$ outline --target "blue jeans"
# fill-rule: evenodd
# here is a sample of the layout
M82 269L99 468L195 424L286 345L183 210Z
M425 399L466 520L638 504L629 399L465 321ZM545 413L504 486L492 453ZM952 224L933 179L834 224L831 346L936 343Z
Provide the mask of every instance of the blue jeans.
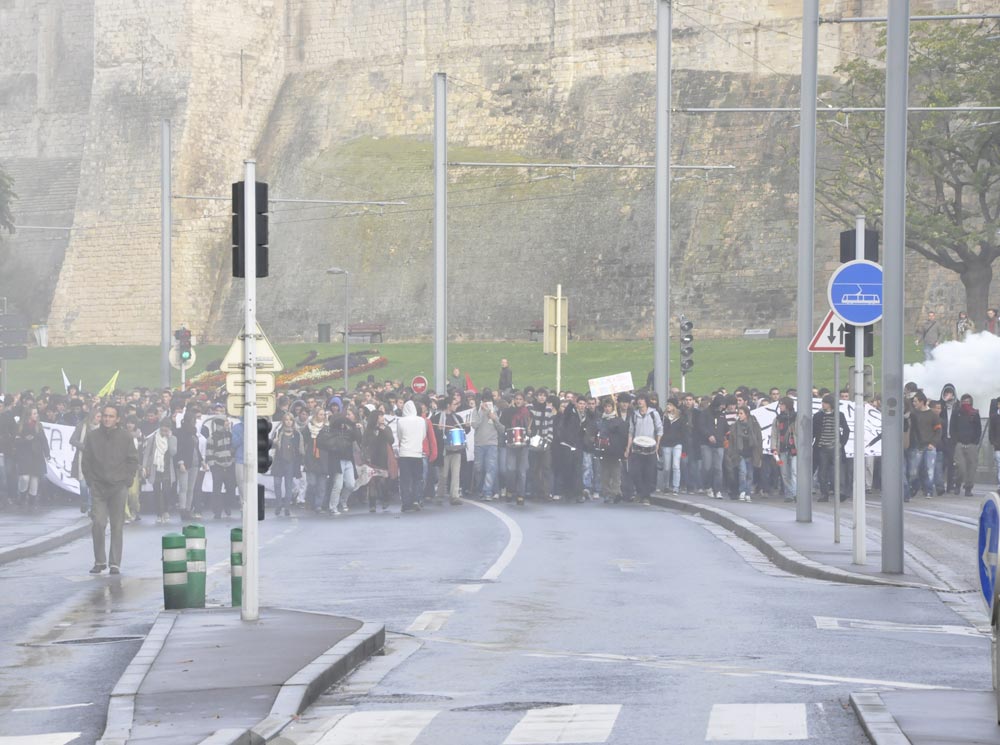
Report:
M421 478L423 467L423 458L405 457L398 458L399 469L401 498L403 507L408 509L421 500Z
M994 451L994 459L995 463L998 482L1000 484L1000 450L996 450L998 451Z
M526 485L529 462L529 448L523 447L507 448L506 463L508 475L508 490L515 496L526 497Z
M353 460L343 458L340 462L340 473L334 476L334 481L331 496L331 504L335 507L339 505L346 505L351 494L355 489L356 484Z
M704 478L705 487L717 492L722 492L724 488L723 461L725 450L721 447L716 447L712 445L704 444L701 445L702 461L702 471Z
M276 502L276 509L285 508L289 508L294 495L294 477L290 472L282 476L275 475L273 478L273 483Z
M599 495L600 491L601 477L600 473L601 463L601 459L591 452L584 451L582 464L583 472L583 487L594 494Z
M797 462L797 456L786 453L780 455L781 459L780 472L786 498L794 499L797 495L797 486L796 482L797 476L796 470Z
M475 450L474 473L474 481L477 487L476 491L483 496L491 496L498 491L497 477L498 461L498 445L476 445Z
M323 505L324 498L326 493L327 474L308 472L307 470L306 475L307 484L306 499L307 503L315 510L319 510Z
M670 488L675 492L679 491L681 475L681 468L682 444L678 444L674 446L661 447L662 467L661 476L659 480L661 491L666 491L669 482Z
M700 458L694 458L691 456L696 455L700 456L700 449L695 452L690 452L682 453L681 464L681 480L684 490L688 492L694 492L702 488L702 482L701 463Z
M753 476L754 472L753 462L752 457L740 456L738 466L738 492L752 495L754 484Z
M909 451L910 455L908 466L908 479L915 489L923 488L925 494L932 495L936 492L934 482L937 451L929 449L914 449Z

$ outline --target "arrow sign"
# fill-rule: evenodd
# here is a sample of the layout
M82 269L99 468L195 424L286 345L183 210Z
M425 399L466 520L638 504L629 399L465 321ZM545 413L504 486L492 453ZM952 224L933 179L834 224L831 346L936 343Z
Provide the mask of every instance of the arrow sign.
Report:
M809 352L823 352L842 353L845 349L844 343L845 325L831 309L816 331L808 347Z
M992 616L996 594L996 586L998 559L998 539L1000 539L1000 497L995 493L990 493L982 504L979 521L979 535L977 555L977 563L983 598Z

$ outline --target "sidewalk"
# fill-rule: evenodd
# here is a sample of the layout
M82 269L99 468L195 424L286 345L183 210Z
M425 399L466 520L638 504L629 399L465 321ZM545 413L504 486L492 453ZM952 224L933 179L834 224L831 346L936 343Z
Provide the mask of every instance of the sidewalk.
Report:
M78 507L57 506L49 508L41 508L33 512L21 511L10 507L0 513L0 564L36 555L63 545L84 536L89 535L91 522L87 516L80 513Z
M162 612L111 695L106 728L100 745L146 744L195 745L222 745L265 742L277 736L291 721L328 688L384 647L385 630L381 624L366 624L349 618L294 610L261 608L259 621L242 622L239 609L219 608Z
M867 563L861 566L853 564L852 502L842 503L840 544L833 543L833 518L814 505L811 523L796 523L795 506L772 499L746 503L694 495L671 496L659 494L652 497L653 503L700 516L724 527L757 548L779 567L794 574L831 581L952 591L939 586L932 567L917 566L908 555L904 575L882 574L880 547L876 541L867 540ZM909 691L858 692L851 695L851 704L873 745L1000 745L996 698L994 691L930 690ZM942 593L941 599L971 624L988 633L988 621L984 621L978 603L974 614L951 594Z

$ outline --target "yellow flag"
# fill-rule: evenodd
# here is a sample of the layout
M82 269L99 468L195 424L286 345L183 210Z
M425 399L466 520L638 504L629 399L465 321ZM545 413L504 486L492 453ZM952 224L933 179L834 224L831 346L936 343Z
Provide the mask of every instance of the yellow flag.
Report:
M97 395L102 398L109 395L114 391L120 372L120 370L117 370L105 386L99 391Z

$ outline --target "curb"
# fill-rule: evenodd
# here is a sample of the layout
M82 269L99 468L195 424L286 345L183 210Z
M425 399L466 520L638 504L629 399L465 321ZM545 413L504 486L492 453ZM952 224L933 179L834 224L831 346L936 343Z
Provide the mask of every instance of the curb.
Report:
M785 571L810 578L843 583L896 587L940 591L948 589L927 584L882 578L851 572L822 564L804 556L775 535L751 522L723 509L674 497L658 496L654 494L650 499L653 504L701 516L727 529L759 550L777 566Z
M911 745L910 741L901 730L896 721L885 705L879 693L851 693L850 702L866 734L874 745Z
M107 723L102 737L97 741L97 745L125 745L130 735L134 716L135 697L150 668L162 649L167 637L177 618L177 611L161 611L137 653L112 691L109 701Z
M91 529L91 522L89 518L81 518L72 525L67 527L12 546L0 549L0 564L3 564L37 555L71 542L88 534Z

